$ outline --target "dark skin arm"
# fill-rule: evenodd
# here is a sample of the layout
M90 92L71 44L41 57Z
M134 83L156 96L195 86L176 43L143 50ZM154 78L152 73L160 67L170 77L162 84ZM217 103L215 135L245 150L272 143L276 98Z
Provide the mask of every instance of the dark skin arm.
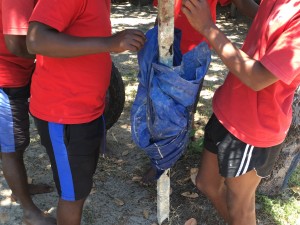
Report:
M231 2L235 4L235 5L238 9L243 15L247 16L252 19L254 18L258 10L259 6L254 0L231 0Z
M28 30L27 41L27 47L29 52L33 54L39 54L51 57L60 57L64 58L81 56L91 54L106 52L113 52L117 53L122 52L127 50L132 51L136 51L140 50L143 46L146 39L144 35L141 31L137 30L124 30L113 35L109 37L78 37L72 36L59 32L51 27L41 23L37 22L31 22Z
M26 44L26 36L24 35L4 35L5 43L8 50L13 54L20 57L26 58L30 58L34 59L35 57L35 55L28 52Z
M234 45L214 23L210 13L208 4L206 0L187 0L183 3L183 7L182 9L192 26L207 39L213 48L219 56L223 62L233 74L237 77L246 85L255 91L259 91L272 84L279 79L275 76L258 61L252 58L245 53Z

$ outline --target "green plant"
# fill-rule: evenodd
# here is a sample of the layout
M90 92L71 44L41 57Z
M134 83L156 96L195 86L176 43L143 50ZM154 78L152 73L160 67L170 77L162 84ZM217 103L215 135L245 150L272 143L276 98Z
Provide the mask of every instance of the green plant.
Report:
M300 187L300 166L298 166L290 178L289 182L289 186L292 187L296 186Z
M203 137L198 139L197 139L194 141L190 141L189 145L188 146L188 153L193 154L197 154L202 152L204 147L203 143L204 139ZM194 135L195 131L193 130L191 133L191 138Z
M300 220L300 204L298 200L293 197L286 199L286 197L283 193L283 195L278 196L275 198L271 198L267 196L262 195L258 195L257 197L258 203L260 203L261 204L263 208L263 212L272 217L276 224L283 225L290 225L299 224Z

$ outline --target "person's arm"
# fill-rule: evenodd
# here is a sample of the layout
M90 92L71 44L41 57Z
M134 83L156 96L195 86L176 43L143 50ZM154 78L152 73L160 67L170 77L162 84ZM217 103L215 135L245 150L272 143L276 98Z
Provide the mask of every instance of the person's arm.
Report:
M233 74L239 78L243 83L255 91L258 91L272 84L278 80L278 79L258 61L250 57L245 53L234 45L214 23L212 19L210 14L209 7L206 0L188 0L183 3L183 7L182 9L185 14L193 27L207 39L213 48L219 56L223 62Z
M258 10L259 6L254 0L231 0L232 4L233 2L237 8L243 15L247 16L252 19L254 18Z
M35 55L28 52L26 44L26 35L10 35L4 34L5 43L8 50L13 54L20 57L27 58L35 58Z
M29 52L33 54L39 54L51 57L61 57L63 58L80 56L105 52L113 52L117 53L122 52L128 50L133 51L137 51L141 49L145 41L145 36L141 31L137 30L125 30L117 33L109 37L80 37L72 36L59 32L51 27L39 22L30 22L27 38L27 47Z

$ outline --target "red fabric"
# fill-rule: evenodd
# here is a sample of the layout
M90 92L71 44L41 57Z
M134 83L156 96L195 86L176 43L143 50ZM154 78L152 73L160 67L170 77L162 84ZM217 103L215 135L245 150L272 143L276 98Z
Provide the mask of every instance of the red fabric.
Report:
M29 18L34 6L34 0L1 0L0 7L0 21L1 19L0 28L1 32L0 37L0 87L20 87L25 86L29 82L34 66L34 59L27 59L15 56L9 52L5 44L4 38L4 34L9 35L27 35L28 23Z
M31 90L31 99L30 110L33 115L43 120L66 124L76 124L90 122L103 114L105 103L105 95L110 82L111 64L111 58L108 52L107 53L87 55L79 57L67 58L54 58L38 55L36 69L33 75ZM38 21L54 28L61 32L72 35L85 37L99 36L106 37L111 35L110 12L110 0L41 0L37 4L29 21Z
M231 3L231 0L218 0L218 2L219 2L221 6L225 6Z
M287 134L292 118L292 103L295 90L300 83L300 5L299 1L293 0L262 0L259 11L249 31L249 33L242 48L248 55L258 60L280 80L260 91L256 92L247 87L242 82L231 73L229 73L223 85L216 91L213 101L213 106L214 112L222 124L235 136L239 139L249 144L259 147L270 147L282 143Z
M201 42L205 40L203 36L194 29L190 24L188 20L184 14L179 8L181 8L181 0L175 0L175 27L181 30L182 34L181 42L181 46L180 47L183 54L194 48L196 46ZM210 9L213 20L216 21L216 5L218 1L219 0L208 0L209 6L210 4ZM154 7L158 5L158 0L154 0L153 3ZM178 11L180 13L177 15Z

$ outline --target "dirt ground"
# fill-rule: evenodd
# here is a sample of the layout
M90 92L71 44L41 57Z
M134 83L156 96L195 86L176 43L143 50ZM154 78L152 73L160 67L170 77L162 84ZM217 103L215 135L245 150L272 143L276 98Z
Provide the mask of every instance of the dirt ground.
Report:
M136 77L138 69L136 54L127 52L119 55L113 55L113 61L122 74L126 88L126 104L123 112L119 120L108 132L108 146L111 150L109 157L100 158L94 180L95 186L85 205L82 222L83 225L153 225L157 223L156 214L156 187L141 187L138 181L149 164L146 154L135 146L131 139L130 128L130 108L135 96L138 83ZM200 155L196 148L190 148L171 170L171 181L172 193L170 197L171 205L169 221L163 224L178 225L183 225L186 220L192 217L196 218L200 225L211 225L224 224L218 216L209 201L198 191L190 180L190 169L198 166ZM127 28L139 28L145 32L152 27L156 16L156 9L149 6L145 7L134 7L127 3L112 6L112 23L114 32ZM196 133L196 138L201 138L203 133L202 129L210 114L211 100L214 91L222 82L227 71L217 56L213 54L210 69L206 77L200 100L196 117L196 123L199 129ZM31 144L26 153L25 160L28 173L33 183L42 182L54 186L50 164L44 149L40 146L37 132L33 124L31 124ZM22 224L22 211L19 204L10 201L10 191L3 177L0 175L0 224L13 225ZM226 16L229 11L228 7L218 7L218 17L217 22L230 38L240 46L248 28L249 20L241 16L236 19L227 19ZM33 200L43 210L55 215L56 213L57 195L55 191L48 194L33 195ZM263 216L258 215L259 224L276 224ZM182 196L185 191L199 195L192 198Z

